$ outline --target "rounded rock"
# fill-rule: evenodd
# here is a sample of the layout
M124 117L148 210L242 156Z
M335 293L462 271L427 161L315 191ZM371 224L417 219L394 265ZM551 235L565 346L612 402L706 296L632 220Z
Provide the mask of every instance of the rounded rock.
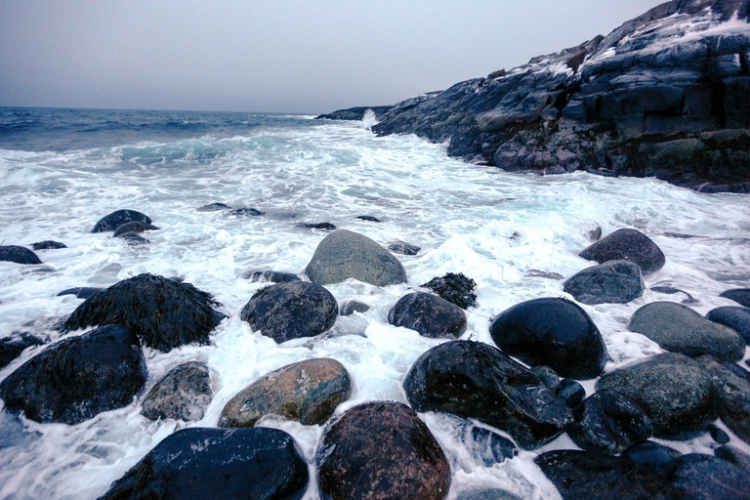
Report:
M647 441L635 445L624 451L621 456L638 464L646 467L652 470L664 478L669 478L674 470L674 460L681 455L678 451L658 443L651 441Z
M720 297L729 299L742 305L742 306L750 308L750 289L734 289L728 290L720 294Z
M620 229L591 245L579 253L582 258L602 263L614 260L625 260L632 261L639 265L644 275L654 273L663 267L666 261L665 255L653 241L641 232L631 229Z
M750 308L746 307L720 307L710 311L705 317L710 321L719 323L732 329L742 336L746 343L750 342Z
M564 379L560 381L560 387L556 393L556 396L564 402L569 408L573 408L582 402L586 396L586 391L582 385L576 381L571 379Z
M620 260L608 262L582 270L564 282L564 291L570 294L579 302L589 305L593 305L605 303L617 303L622 304L630 302L641 296L645 288L641 275L640 267L634 262Z
M401 298L388 313L389 323L395 326L408 328L417 331L420 335L431 338L457 338L466 330L467 322L466 314L461 308L435 295L421 292L415 292Z
M187 421L198 421L202 419L208 406L213 398L208 367L202 363L194 362L189 362L175 368L166 374L149 392L142 402L142 414L150 420L167 419L173 419Z
M27 265L41 264L42 262L34 252L24 247L13 245L9 245L5 246L0 246L0 261L4 261Z
M150 217L140 212L133 210L123 209L125 210L118 210L109 214L98 221L91 232L94 233L113 231L123 224L130 222L141 222L147 224L151 224L152 221Z

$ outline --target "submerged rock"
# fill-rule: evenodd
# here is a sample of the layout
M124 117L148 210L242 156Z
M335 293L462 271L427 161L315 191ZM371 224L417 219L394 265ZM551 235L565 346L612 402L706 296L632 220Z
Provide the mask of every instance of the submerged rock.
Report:
M418 254L421 249L419 246L405 242L401 241L395 241L387 244L387 249L391 252L399 254L413 256Z
M334 224L327 222L322 222L320 223L303 223L297 224L296 228L297 227L309 229L317 229L333 231L336 230L336 226Z
M370 306L361 302L355 301L348 301L341 305L339 311L339 316L349 316L357 312L362 313L366 312L370 310Z
M486 344L468 341L454 341L445 343L426 352L417 360L406 375L404 386L408 401L417 412L438 411L450 413L463 418L473 418L508 433L525 449L535 448L553 439L573 420L571 410L549 390L536 375L495 348Z
M145 238L141 237L138 233L130 231L131 232L126 232L122 233L116 236L126 241L131 245L148 244L151 242Z
M45 240L45 241L33 243L31 248L34 250L60 249L67 248L67 246L63 243L50 240Z
M147 372L137 336L134 331L114 325L99 328L77 337L67 338L49 347L22 365L0 384L0 394L7 409L24 412L27 418L42 423L58 422L74 425L94 417L99 413L127 406L144 385L147 377Z
M198 208L196 211L201 212L211 212L225 210L232 210L232 207L227 205L223 203L216 202L210 204L204 205Z
M701 356L698 361L711 378L716 389L718 415L727 426L741 439L750 444L750 372L734 363L720 362L709 356Z
M290 435L280 430L267 428L231 429L190 428L177 431L162 441L120 479L112 484L109 490L100 500L138 499L183 500L202 500L219 497L223 500L300 500L304 495L309 477L307 465Z
M225 405L218 423L219 427L251 427L265 415L273 414L297 421L305 425L322 425L329 419L339 404L347 400L351 394L351 382L348 372L338 361L331 359L312 359L288 365L262 377L236 395Z
M122 281L92 296L79 306L64 323L63 328L68 331L98 325L116 324L132 329L147 346L166 352L176 347L194 342L206 345L210 333L225 316L213 308L219 305L210 294L202 291L189 284L146 273Z
M710 311L705 317L710 321L722 324L732 329L742 336L746 344L750 341L750 308L744 307L720 307Z
M356 217L357 219L370 222L380 223L381 221L375 217L366 215L361 215Z
M246 272L241 275L241 278L251 280L251 282L269 282L278 283L295 281L299 281L301 279L296 274L284 272L272 271L252 270Z
M260 330L262 334L273 339L278 343L304 337L314 337L329 330L335 322L338 314L338 305L332 294L322 286L304 281L293 281L269 286L257 291L241 311L241 319L248 322L255 331Z
M142 414L150 420L167 419L177 419L185 421L198 421L202 419L208 406L213 398L213 391L211 387L210 374L207 366L197 362L189 362L176 367L166 374L149 392L142 402Z
M445 300L460 307L460 308L465 309L476 305L476 282L472 279L468 278L461 273L448 273L442 277L437 277L422 285L421 287L430 289Z
M58 293L57 296L71 295L75 295L78 299L88 299L96 293L105 289L94 287L75 287L68 289L64 290Z
M117 227L113 235L115 237L119 237L125 233L133 232L134 233L141 233L147 230L159 230L159 228L151 224L138 221L128 222Z
M576 274L564 282L564 291L570 294L579 302L590 305L606 303L628 303L642 295L645 287L641 275L640 267L632 262L620 260L607 262L603 264L585 269Z
M258 210L254 208L246 207L241 208L233 209L229 212L230 215L243 217L246 216L254 217L264 215L265 213Z
M724 292L720 294L720 297L726 298L738 303L745 307L750 308L750 289L732 289Z
M345 230L339 230L328 235L320 243L307 267L306 272L312 282L320 284L330 284L339 283L349 278L355 279L378 286L384 286L406 282L406 273L400 262L382 247L372 240L360 234Z
M325 429L316 457L320 495L325 500L371 500L400 498L418 500L441 500L447 497L451 482L451 471L445 455L428 428L411 408L400 403L390 402L370 402L350 409Z
M662 251L652 240L642 233L633 229L620 229L591 245L579 253L582 258L595 261L601 264L606 262L624 260L633 262L640 266L642 273L646 275L656 272L664 266L666 259Z
M558 298L544 298L524 302L510 308L496 317L490 327L490 333L495 343L505 352L532 366L544 365L550 367L562 376L577 379L589 379L600 375L608 358L607 351L599 331L586 312L573 302Z
M150 217L138 211L124 209L126 210L118 210L109 214L98 221L91 232L93 233L113 231L122 225L129 222L140 222L146 224L151 224L152 221Z
M33 346L37 346L45 344L42 340L34 336L24 333L0 339L0 369L4 368L20 355L26 348Z
M34 252L24 247L13 245L6 246L0 246L0 261L6 261L26 265L41 264L42 262Z
M401 298L388 313L388 321L392 325L411 329L417 331L420 335L431 338L457 338L466 330L467 320L466 315L461 308L437 296L421 292L414 292Z

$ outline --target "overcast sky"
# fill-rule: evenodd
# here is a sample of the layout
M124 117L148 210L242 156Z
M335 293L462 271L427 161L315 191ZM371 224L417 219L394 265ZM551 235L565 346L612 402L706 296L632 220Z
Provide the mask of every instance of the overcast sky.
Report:
M423 92L444 89L456 82L526 63L531 57L573 46L607 32L662 2L655 0L211 0L0 0L0 106L24 106L249 111L316 113L352 106L390 104Z

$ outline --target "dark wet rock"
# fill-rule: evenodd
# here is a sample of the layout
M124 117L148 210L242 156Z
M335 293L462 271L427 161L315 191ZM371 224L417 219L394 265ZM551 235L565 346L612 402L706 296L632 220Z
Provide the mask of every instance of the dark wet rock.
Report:
M630 302L641 296L645 288L638 265L629 261L620 260L607 262L603 264L585 269L575 274L564 283L564 291L570 294L579 302L590 305L606 303L618 303L622 304Z
M608 356L601 334L586 312L573 302L558 298L544 298L524 302L510 308L496 317L490 327L490 332L495 343L505 352L532 366L545 365L550 367L562 376L577 379L591 379L601 374Z
M126 241L130 245L150 244L150 242L148 239L144 238L137 233L130 231L132 232L127 232L119 234L118 237Z
M117 227L113 235L114 237L118 237L126 233L130 232L137 233L141 233L147 230L159 230L159 228L150 223L146 223L138 221L134 221L123 224L121 226Z
M611 261L624 260L631 261L640 266L643 274L647 275L656 272L664 266L666 259L664 254L652 240L642 233L633 229L620 229L591 245L579 253L582 258L595 261L601 264Z
M518 455L518 449L512 441L502 436L487 429L473 425L466 425L464 429L463 442L472 455L478 456L481 460L485 467L491 467L497 463L501 463L508 459L512 459Z
M109 490L100 500L121 500L125 499L142 500L203 500L213 498L225 500L300 500L304 495L309 477L307 465L291 435L279 430L267 428L231 429L188 428L178 431L163 440L121 478L112 484Z
M598 225L593 229L589 231L588 230L587 236L590 241L595 242L601 239L602 235L602 229Z
M332 231L336 230L336 226L334 224L327 222L322 222L320 223L303 223L297 224L297 227L309 229L316 229Z
M597 391L609 389L617 391L636 401L654 422L654 436L669 439L694 435L706 430L709 424L717 418L715 403L714 386L709 375L702 369L699 363L683 355L671 353L664 353L637 364L621 368L603 376L596 384Z
M439 411L453 414L463 418L472 418L509 433L523 448L530 449L540 446L556 437L573 420L571 411L530 371L494 347L483 343L467 341L452 341L429 350L416 361L407 374L404 385L408 401L416 411Z
M535 277L554 280L563 280L565 277L558 273L537 270L535 269L530 269L526 274L526 276L531 277Z
M202 363L190 362L181 365L168 372L149 392L143 400L141 413L150 420L167 419L177 419L185 421L198 421L202 419L213 397L208 367Z
M369 500L405 498L416 500L441 500L448 496L451 480L451 471L444 453L428 428L413 410L404 404L392 402L370 402L352 408L326 427L316 457L320 493L323 500Z
M733 301L738 303L743 306L750 308L750 289L731 289L733 290L728 290L720 294L720 297L726 298Z
M121 281L106 289L95 294L79 306L64 323L63 328L68 331L96 325L117 324L135 331L146 346L167 352L176 347L195 342L202 344L208 344L210 332L226 317L213 308L220 306L211 295L198 289L192 285L146 273Z
M750 308L744 307L720 307L710 311L705 317L710 321L722 324L732 329L742 336L746 343L750 342Z
M401 241L395 241L387 244L387 249L391 252L404 255L413 256L418 254L421 249L419 246L405 242Z
M421 292L414 292L401 298L388 313L388 320L390 324L415 330L423 336L433 338L457 338L466 330L467 322L466 314L461 308L435 295Z
M357 312L362 313L366 312L370 310L370 306L361 302L355 301L348 301L341 305L339 312L340 316L349 316Z
M724 431L714 425L710 427L710 434L713 440L718 444L723 445L729 443L730 439L729 435Z
M316 116L316 119L344 120L353 121L361 121L364 117L367 110L372 110L376 116L380 116L390 110L393 106L375 106L369 107L363 106L365 107L357 107L344 109L335 111L329 114L324 114Z
M78 299L88 299L96 293L105 289L94 287L73 287L75 288L66 289L58 293L57 296L71 295L75 295Z
M683 305L670 302L654 302L646 305L638 309L631 318L628 325L630 331L642 334L659 344L663 349L693 357L705 354L709 354L724 360L735 361L742 359L745 351L745 341L735 331L723 325L711 322L695 311Z
M245 272L241 276L241 278L251 280L251 282L269 282L278 283L295 281L299 281L300 279L298 275L292 273L272 271L266 270L267 271L257 270L253 270Z
M575 450L559 450L543 453L536 458L535 462L558 489L565 500L585 499L590 500L672 500L672 491L664 479L650 469L625 458Z
M631 446L645 441L653 435L653 424L651 420L637 403L628 397L615 391L601 390L589 397L574 409L575 422L567 428L567 433L580 448L589 451L612 455L619 454Z
M356 217L357 219L370 222L380 223L381 221L375 217L366 215L361 215Z
M564 379L560 381L560 386L555 395L566 404L569 408L573 408L583 401L586 396L586 392L582 385L576 381L571 379Z
M485 489L483 490L474 490L463 493L457 497L457 500L522 500L521 498L509 492L498 489Z
M382 247L372 240L360 234L345 230L340 230L332 233L321 241L306 269L306 273L314 283L323 284L330 284L339 283L349 278L355 279L378 286L384 286L406 282L406 273L400 262Z
M746 442L750 444L750 373L735 363L725 362L720 362L709 356L701 356L698 361L713 381L716 391L718 414L721 419L729 429Z
M448 273L441 277L436 277L421 286L421 287L430 289L445 300L462 308L463 310L476 305L476 282L472 279L468 278L461 273Z
M99 220L93 228L92 233L113 231L122 225L129 222L140 222L146 224L151 224L151 218L140 212L126 209L113 212Z
M691 294L682 290L669 286L656 286L650 288L650 290L659 293L671 295L681 293L685 295L687 298L681 301L684 304L697 304L700 302L693 298Z
M546 366L538 366L534 367L530 367L529 370L537 376L544 385L554 393L556 394L560 388L560 379L556 372L550 368Z
M216 202L216 203L207 204L202 206L197 209L198 212L210 212L226 210L232 210L233 208L223 203Z
M34 336L25 333L22 333L1 339L0 340L0 369L4 368L20 355L27 347L43 345L44 341Z
M681 456L675 459L671 483L677 492L676 498L731 500L747 500L750 490L750 476L740 468L728 461L713 456L694 453Z
M351 394L351 381L348 372L339 362L332 359L312 359L288 365L262 377L236 395L225 405L218 423L219 427L251 427L265 415L273 414L297 421L305 425L322 425L329 419L339 404L347 400Z
M258 210L254 208L246 207L241 208L233 209L229 212L230 215L244 217L248 216L253 217L264 215L265 213Z
M44 240L46 241L38 242L31 244L33 250L38 250L59 249L68 248L64 243L58 242L50 240Z
M0 246L0 261L6 261L15 263L28 265L41 264L42 262L34 252L24 247L13 245L9 245L7 246Z
M338 305L332 294L322 286L304 281L293 281L269 286L257 291L241 311L241 319L248 322L255 332L260 330L262 334L273 339L278 343L303 337L314 337L329 330L335 322L338 314Z
M133 331L114 325L110 325L93 330L81 336L65 339L49 347L22 365L0 384L0 394L7 409L24 412L27 418L42 423L58 422L74 425L89 419L102 412L127 406L144 385L147 377L147 372L137 336Z
M734 446L724 445L714 450L715 456L731 463L744 470L746 474L750 474L750 456Z
M649 468L663 478L668 479L674 470L675 466L675 459L682 454L674 449L652 441L647 441L635 445L629 448L622 453L622 457L642 466Z

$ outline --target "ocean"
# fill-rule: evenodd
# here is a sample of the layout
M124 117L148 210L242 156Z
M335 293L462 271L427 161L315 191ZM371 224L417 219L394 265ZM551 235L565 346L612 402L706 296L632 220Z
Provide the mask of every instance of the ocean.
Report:
M421 284L449 272L461 272L477 282L478 306L468 310L468 328L462 338L491 343L489 319L520 302L541 297L565 297L562 280L593 264L576 255L590 243L588 233L598 226L607 234L621 228L635 228L650 236L668 257L664 268L645 278L646 285L678 287L699 301L690 306L703 315L715 307L737 305L718 296L724 289L750 286L750 204L746 195L698 193L653 179L607 178L581 172L556 176L506 173L495 167L470 165L446 156L446 148L412 136L377 137L369 131L370 122L332 122L307 116L274 114L0 108L0 243L29 246L44 239L63 242L69 248L37 251L44 264L27 266L0 261L0 339L18 331L44 332L59 340L49 326L66 317L82 302L73 295L57 296L64 289L82 286L105 287L142 272L179 277L216 297L228 317L213 332L210 346L189 345L166 353L143 347L150 378L143 393L127 407L103 413L79 425L41 424L0 411L0 499L95 499L166 436L184 427L214 427L227 400L256 379L289 363L320 357L334 357L346 367L355 383L352 396L338 411L372 400L407 401L401 383L417 357L442 342L387 323L388 312L398 299ZM352 280L327 287L340 303L354 299L372 306L369 311L338 319L332 331L318 338L294 340L280 345L254 332L238 315L255 291L266 285L240 278L247 270L272 270L302 274L317 245L329 232L298 226L323 222L363 234L382 244L399 239L422 247L417 256L397 256L407 271L408 284L377 287ZM528 499L559 499L559 494L532 461L539 452L576 447L566 434L535 452L522 451L516 458L488 467L462 444L461 421L445 414L421 414L448 456L452 470L451 500L467 489L483 486L502 488ZM140 415L140 399L169 369L189 360L204 361L211 370L215 397L201 422L151 421ZM642 297L626 305L582 306L600 329L611 358L606 372L662 351L655 343L625 327L634 310L653 301L684 301L685 293L669 295L647 290ZM97 220L117 209L134 209L149 215L161 230L145 233L151 244L132 246L108 233L90 233ZM260 425L283 429L295 437L314 475L313 456L323 428L268 417ZM197 212L197 207L215 202L261 210L263 217L237 217L225 212ZM681 451L711 452L717 445L707 434L685 442L661 441ZM32 347L0 372L0 381L42 349ZM718 423L732 438L731 444L750 452L749 447ZM304 499L319 499L314 478ZM376 217L380 223L356 219L364 215ZM590 395L595 381L583 382Z

